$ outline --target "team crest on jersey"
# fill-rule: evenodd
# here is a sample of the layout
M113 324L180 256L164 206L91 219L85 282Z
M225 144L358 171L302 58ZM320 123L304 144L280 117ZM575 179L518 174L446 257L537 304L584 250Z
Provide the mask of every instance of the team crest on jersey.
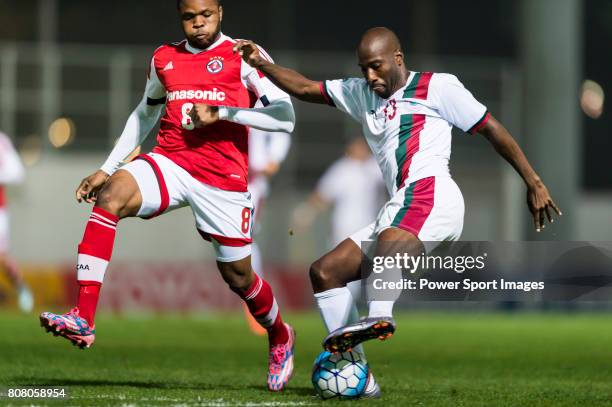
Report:
M222 57L212 57L206 66L207 70L212 74L216 74L222 71L224 66Z

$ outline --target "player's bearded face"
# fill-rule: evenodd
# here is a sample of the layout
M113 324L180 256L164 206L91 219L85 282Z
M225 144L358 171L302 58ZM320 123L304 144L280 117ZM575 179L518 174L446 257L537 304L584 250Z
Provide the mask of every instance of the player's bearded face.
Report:
M223 12L222 8L216 0L183 0L180 4L179 11L183 30L186 37L191 45L197 48L203 49L209 47L216 39L220 31Z

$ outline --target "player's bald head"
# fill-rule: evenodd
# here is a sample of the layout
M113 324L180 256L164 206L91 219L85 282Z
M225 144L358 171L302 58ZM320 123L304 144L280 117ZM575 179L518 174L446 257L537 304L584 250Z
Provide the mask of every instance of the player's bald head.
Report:
M177 3L177 9L179 9L179 11L182 4L185 0L177 0L176 5ZM220 6L221 4L221 0L211 0L216 3L217 6Z
M362 36L357 51L360 58L375 55L392 55L397 52L402 52L401 42L395 33L386 27L375 27L366 31Z

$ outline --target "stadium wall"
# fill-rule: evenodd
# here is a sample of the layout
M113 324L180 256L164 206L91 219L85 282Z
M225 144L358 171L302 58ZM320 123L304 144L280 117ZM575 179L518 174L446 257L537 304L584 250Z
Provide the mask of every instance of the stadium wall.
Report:
M73 260L90 212L90 205L76 203L73 192L82 178L93 171L104 159L104 155L48 155L35 166L28 169L25 184L9 189L9 205L11 217L11 253L21 262L55 264ZM202 240L196 232L190 209L181 209L149 221L134 219L123 220L119 226L113 259L123 261L211 261L214 255L210 245ZM264 209L261 232L258 237L266 258L278 263L308 264L326 251L328 226L325 219L321 219L310 233L292 236L288 235L290 212L304 198L308 191L284 188L274 189ZM462 166L455 168L455 176L462 189L466 203L466 219L462 239L467 240L500 240L502 226L499 221L500 211L497 198L499 182L498 174L481 174L481 168ZM576 240L612 240L612 233L607 222L602 222L612 211L612 197L604 194L594 195L582 194L577 214L564 214L564 216L576 216L580 226ZM528 211L524 208L516 222L529 221ZM523 194L511 198L523 203Z
M102 308L119 312L130 310L180 311L233 308L239 301L225 286L215 268L213 250L196 234L190 210L182 209L150 221L131 219L121 221L114 255L105 283ZM9 202L11 216L12 252L24 269L26 280L31 284L39 306L72 305L76 293L74 277L74 258L90 209L89 205L75 203L74 189L82 177L92 171L103 159L103 155L67 155L57 154L48 156L29 170L24 185L10 189ZM273 193L264 211L262 232L257 238L267 261L266 274L276 287L282 302L294 310L312 307L311 291L307 276L308 264L326 251L328 236L328 221L322 218L309 233L293 236L288 235L290 211L305 195L307 191L280 189ZM499 208L491 198L496 188L496 177L477 177L478 169L465 168L456 175L463 190L467 204L466 223L463 237L467 240L495 240L499 233ZM612 233L604 221L612 210L610 197L603 195L585 195L580 198L578 218L579 234L576 240L612 240ZM14 296L6 279L0 279L0 304L14 304Z

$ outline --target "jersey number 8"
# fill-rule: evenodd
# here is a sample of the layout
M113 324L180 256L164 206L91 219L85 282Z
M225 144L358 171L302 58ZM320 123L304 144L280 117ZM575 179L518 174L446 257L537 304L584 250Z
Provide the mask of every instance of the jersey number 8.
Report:
M248 233L250 229L251 223L251 209L245 207L242 211L242 219L241 228L243 233Z
M181 108L182 117L181 122L182 127L187 130L192 130L195 128L195 124L194 124L192 119L189 115L194 105L193 103L187 102L189 103L184 103Z

